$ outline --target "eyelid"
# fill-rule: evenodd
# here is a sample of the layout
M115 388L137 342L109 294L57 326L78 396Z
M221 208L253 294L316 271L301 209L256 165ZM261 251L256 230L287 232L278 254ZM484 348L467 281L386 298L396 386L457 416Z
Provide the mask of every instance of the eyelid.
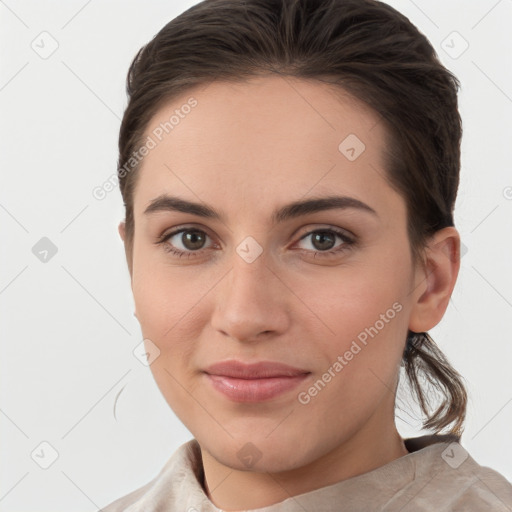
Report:
M187 225L176 226L169 230L164 231L161 235L157 237L156 245L161 244L165 245L169 239L184 232L191 231L197 231L203 233L212 240L214 239L206 228L202 227L197 227L193 225L185 224ZM207 249L203 248L196 251L184 251L192 254L195 253L201 253ZM213 242L212 245L220 245Z
M300 240L313 232L324 230L331 230L344 235L354 241L357 238L355 234L345 228L341 228L337 226L327 224L315 223L310 225L299 235L296 233L301 233L302 229L296 230L292 236L293 237L298 236ZM166 230L156 238L159 242L169 236L177 235L180 231L189 229L192 230L197 230L203 232L212 238L213 238L210 234L208 229L202 225L198 226L189 223L175 226L169 230Z
M333 231L337 233L347 237L354 241L357 238L355 234L348 230L337 226L326 224L320 224L316 223L316 224L309 225L299 237L301 240L305 236L310 234L314 232L325 230L326 231ZM299 233L302 230L298 230Z
M324 251L318 250L298 249L301 251L316 258L319 254L321 258L327 259L340 256L346 252L352 249L357 245L358 241L357 237L347 230L336 226L327 226L324 224L319 227L313 227L310 225L298 239L294 245L300 243L302 240L315 233L324 231L331 232L336 236L342 240L342 243L334 248ZM187 223L186 225L176 226L169 231L164 232L157 240L156 244L161 244L166 252L171 254L175 257L181 258L182 257L193 259L197 257L201 257L203 253L213 247L201 248L196 251L190 250L177 249L174 245L167 243L169 239L184 232L191 231L198 231L206 235L213 240L213 237L208 233L208 229L202 227L198 227ZM212 247L219 246L214 241Z

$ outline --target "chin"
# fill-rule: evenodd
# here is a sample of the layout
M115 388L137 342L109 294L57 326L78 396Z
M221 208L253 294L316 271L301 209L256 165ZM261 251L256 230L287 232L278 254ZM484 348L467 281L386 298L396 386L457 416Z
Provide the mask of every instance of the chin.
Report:
M282 437L271 438L264 435L258 436L246 435L245 440L241 437L225 439L219 443L214 443L210 436L204 445L198 438L200 445L210 453L218 462L235 470L242 471L277 473L298 468L314 460L316 456L313 449L308 453L304 443L298 443Z

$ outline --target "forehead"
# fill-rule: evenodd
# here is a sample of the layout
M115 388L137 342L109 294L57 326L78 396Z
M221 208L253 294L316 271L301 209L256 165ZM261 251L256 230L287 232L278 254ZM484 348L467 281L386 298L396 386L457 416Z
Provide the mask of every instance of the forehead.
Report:
M140 168L134 203L135 215L140 214L151 200L163 193L214 203L227 209L231 205L240 208L243 199L245 207L260 211L268 205L268 212L278 203L300 198L309 193L341 192L366 202L382 203L383 192L393 193L384 177L385 128L376 112L341 89L318 81L278 76L265 76L238 83L230 82L215 82L192 89L162 106L147 126L144 139L151 138L155 145L144 158Z

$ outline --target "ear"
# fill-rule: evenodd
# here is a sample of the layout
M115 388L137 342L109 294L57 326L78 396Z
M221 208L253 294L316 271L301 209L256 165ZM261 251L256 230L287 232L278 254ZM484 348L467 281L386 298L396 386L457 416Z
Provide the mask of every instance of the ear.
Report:
M118 226L118 231L121 238L124 244L125 248L125 253L128 266L128 268L130 275L132 289L133 291L133 281L132 268L131 255L127 249L126 242L126 234L125 221L121 221L119 225Z
M432 237L425 251L424 265L416 269L411 313L409 321L409 329L414 332L425 332L437 325L444 315L457 279L460 266L460 237L458 231L453 227L446 227L436 232Z
M121 221L118 227L118 231L124 243L125 241L125 221Z

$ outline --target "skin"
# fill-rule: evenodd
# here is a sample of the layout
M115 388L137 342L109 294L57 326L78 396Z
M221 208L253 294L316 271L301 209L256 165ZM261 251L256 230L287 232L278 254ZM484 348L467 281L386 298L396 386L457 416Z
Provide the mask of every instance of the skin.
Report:
M201 445L206 493L216 506L228 511L258 508L370 471L408 453L394 423L394 403L399 367L408 329L417 332L428 331L442 319L456 281L460 263L458 231L451 226L435 233L426 249L426 264L413 266L407 233L405 200L386 182L383 160L386 133L378 115L362 103L317 81L267 75L238 84L219 82L191 90L161 108L148 126L146 136L193 95L199 104L144 158L134 195L135 231L131 264L131 283L142 334L159 348L160 355L150 367L166 401ZM214 389L201 371L209 365L226 359L278 361L311 371L306 381L296 389L261 403L234 403ZM334 193L359 199L378 212L376 216L357 209L329 209L271 225L272 210L296 200L327 196ZM308 404L300 404L297 394L311 387L349 348L360 333L371 326L397 302L403 307ZM209 205L224 215L224 222L175 211L143 212L153 199L164 193ZM334 227L351 234L356 243L336 255L322 256L323 247L310 232ZM184 242L180 233L166 242L194 255L189 258L173 256L156 242L159 236L182 226L206 232L203 245ZM357 159L351 162L337 148L348 134L355 134L367 146ZM235 250L248 235L255 239L264 252L250 264ZM250 441L262 456L250 467L236 454ZM343 240L331 232L333 249L343 245ZM125 240L124 222L118 231Z

